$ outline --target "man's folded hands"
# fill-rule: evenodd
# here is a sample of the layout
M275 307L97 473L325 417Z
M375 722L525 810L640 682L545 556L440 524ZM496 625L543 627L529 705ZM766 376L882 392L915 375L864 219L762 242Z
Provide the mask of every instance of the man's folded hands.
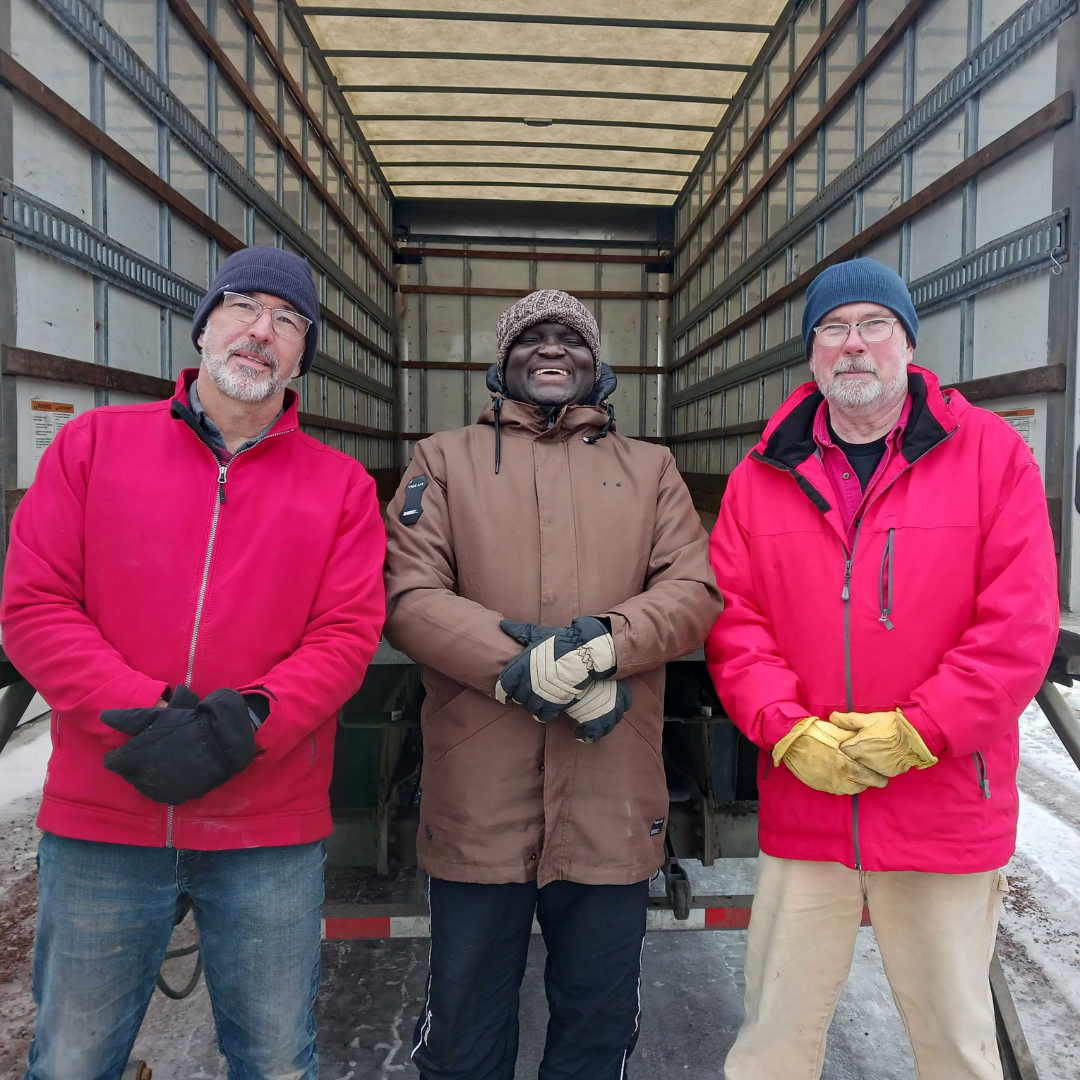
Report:
M923 769L936 764L938 760L929 750L922 738L898 708L887 712L832 712L827 722L813 715L800 720L773 749L772 757L775 767L783 762L798 779L814 789L837 795L855 795L871 787L884 788L890 779L913 767Z
M235 690L217 690L201 700L187 686L177 687L167 708L108 709L101 713L102 722L132 737L122 745L105 753L104 766L126 780L146 797L161 803L178 805L208 793L250 765L255 756L254 726L247 698Z
M844 753L854 760L880 774L890 778L905 772L911 768L924 769L938 763L938 758L929 750L923 738L898 708L890 711L865 713L851 712L833 712L830 716L830 723L852 735L843 744Z
M495 687L495 697L501 702L513 701L524 706L539 722L547 722L564 713L576 722L575 737L581 742L594 742L610 732L630 707L632 697L627 681L612 679L617 666L613 637L605 621L592 617L579 617L568 627L553 627L506 620L501 621L501 629L525 648L505 666Z

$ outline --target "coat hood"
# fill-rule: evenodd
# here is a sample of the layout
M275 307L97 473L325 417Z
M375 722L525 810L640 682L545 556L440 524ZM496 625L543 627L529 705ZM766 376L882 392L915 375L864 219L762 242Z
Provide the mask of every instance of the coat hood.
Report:
M574 432L586 432L583 437L587 443L594 443L616 428L614 408L607 399L617 386L617 377L608 365L601 363L600 376L586 402L552 409L521 402L509 397L505 384L499 376L497 364L492 364L487 371L486 384L493 397L478 417L477 424L494 424L496 437L495 472L499 472L501 453L501 432L506 430L523 437L540 437L552 432L554 437L564 437Z

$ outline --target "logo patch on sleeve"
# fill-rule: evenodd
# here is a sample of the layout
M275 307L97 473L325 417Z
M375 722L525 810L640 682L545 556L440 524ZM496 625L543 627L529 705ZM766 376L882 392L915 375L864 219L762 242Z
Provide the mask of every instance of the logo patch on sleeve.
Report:
M406 487L406 496L404 504L399 514L399 520L405 525L409 526L415 524L423 514L422 501L423 494L429 483L428 477L423 474L419 474L409 481Z
M655 836L661 832L664 826L666 818L660 818L653 821L650 833L651 836Z

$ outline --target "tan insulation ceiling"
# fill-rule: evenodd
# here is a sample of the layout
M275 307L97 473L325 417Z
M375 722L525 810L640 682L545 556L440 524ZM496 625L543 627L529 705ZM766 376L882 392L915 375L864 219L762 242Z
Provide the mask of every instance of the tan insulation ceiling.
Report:
M386 7L357 5L353 0L318 0L299 5L395 194L400 197L513 199L661 205L672 204L784 8L785 0L575 0L401 0Z

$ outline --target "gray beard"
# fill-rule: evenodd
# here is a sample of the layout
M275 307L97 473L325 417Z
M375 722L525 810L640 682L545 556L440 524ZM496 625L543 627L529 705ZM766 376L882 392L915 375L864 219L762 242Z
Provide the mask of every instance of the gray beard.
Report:
M912 350L907 348L896 376L892 381L885 383L878 377L872 361L863 357L854 357L847 361L841 359L833 369L829 380L825 382L815 375L815 380L821 393L831 405L858 412L869 411L896 400L908 392L907 369L912 356ZM838 369L841 373L848 371L872 371L875 376L872 380L847 381L835 379Z
M292 380L279 378L280 363L273 350L249 339L244 339L229 346L224 353L217 354L203 348L202 359L208 373L222 393L233 399L248 403L260 403L279 393ZM247 374L243 368L231 369L227 367L227 359L241 350L253 353L269 361L271 368L269 376L263 379Z

